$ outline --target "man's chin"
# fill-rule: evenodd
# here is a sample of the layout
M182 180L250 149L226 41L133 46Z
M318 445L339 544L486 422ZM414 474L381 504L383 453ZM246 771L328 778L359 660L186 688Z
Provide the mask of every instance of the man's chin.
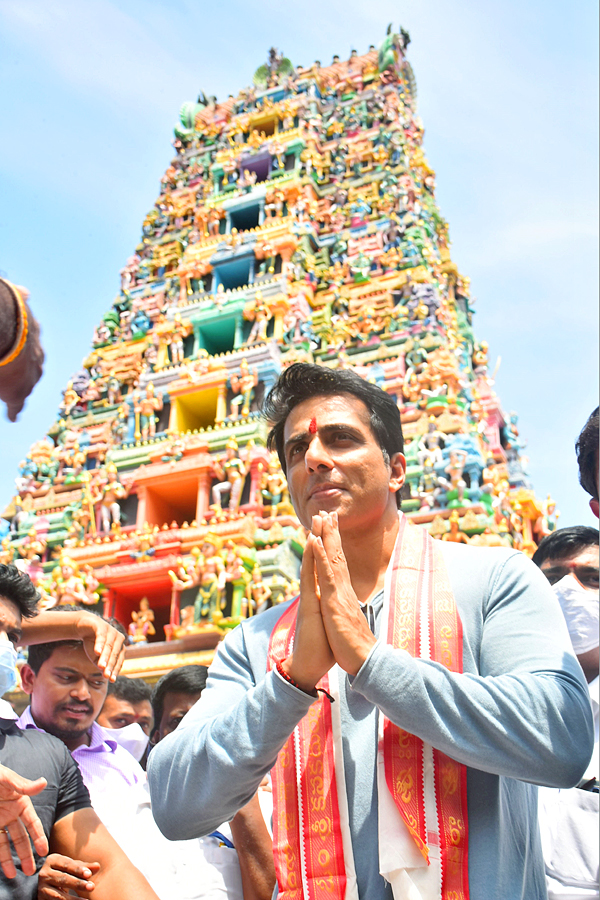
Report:
M310 503L301 516L297 514L303 526L310 531L312 528L312 520L313 516L318 515L323 512L326 513L339 512L339 504L322 503L316 504Z
M75 721L63 720L57 723L52 723L44 729L50 733L64 742L69 742L78 740L84 736L89 730L93 722L93 717L88 720L79 720Z

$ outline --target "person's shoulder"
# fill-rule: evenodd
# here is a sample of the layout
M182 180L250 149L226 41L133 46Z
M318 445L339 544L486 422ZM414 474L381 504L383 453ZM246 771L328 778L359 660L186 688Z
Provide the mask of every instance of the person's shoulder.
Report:
M43 730L32 728L22 728L15 722L11 722L12 726L5 734L18 738L23 742L21 745L27 744L35 748L45 746L49 751L62 756L68 751L63 742L58 738Z
M457 543L449 541L436 541L436 545L440 547L445 559L464 565L489 569L501 567L510 561L518 562L520 558L526 559L525 555L519 551L511 548L475 546L469 544Z
M42 775L51 781L53 772L64 769L66 765L73 762L71 755L61 740L43 731L31 728L25 729L20 728L16 723L12 722L9 729L3 729L5 737L4 746L2 752L2 763L25 777L31 777L36 778ZM35 770L35 774L29 774L32 770L32 765Z
M536 602L544 597L548 599L552 592L547 581L537 566L522 551L509 548L471 546L449 542L437 542L440 547L455 597L464 601L474 602L477 607L481 602L487 610L498 603L519 597L526 591L531 601L534 591Z
M509 575L548 584L539 569L524 552L513 548L491 547L484 547L440 541L436 542L441 548L444 559L449 568L459 568L469 574L480 573L488 577L492 577L497 574Z
M450 542L436 541L446 567L455 596L466 594L482 597L487 596L492 587L509 572L522 572L523 562L530 564L529 560L520 552L510 548L482 547Z

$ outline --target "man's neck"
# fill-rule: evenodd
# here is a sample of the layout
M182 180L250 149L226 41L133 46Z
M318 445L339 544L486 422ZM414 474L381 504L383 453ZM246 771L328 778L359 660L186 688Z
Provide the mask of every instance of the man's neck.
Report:
M63 742L67 748L71 753L79 747L82 746L89 746L91 742L90 734L86 731L84 734L78 737L68 738L62 737Z
M358 600L362 604L367 602L384 587L385 576L393 551L399 527L399 520L396 512L393 516L386 516L376 528L365 530L364 528L357 532L347 532L342 535L342 542L352 584Z

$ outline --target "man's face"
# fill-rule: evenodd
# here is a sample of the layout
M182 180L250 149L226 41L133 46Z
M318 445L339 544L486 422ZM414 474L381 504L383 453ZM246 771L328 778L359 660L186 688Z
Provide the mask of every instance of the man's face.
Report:
M0 596L0 640L8 641L16 648L22 634L21 623L21 615L16 604L6 598Z
M395 519L397 515L395 494L404 482L405 460L401 453L395 454L389 466L385 461L380 447L371 429L369 412L363 402L350 393L330 396L318 396L298 404L289 415L284 428L284 449L290 494L296 513L304 526L310 529L312 517L320 511L338 512L341 531L364 528L381 522L384 516Z
M572 574L585 589L598 591L599 587L599 550L597 545L590 545L577 551L570 556L558 558L548 557L541 565L541 570L551 584L555 584L568 574Z
M201 696L200 692L191 694L183 692L167 692L164 697L162 720L157 724L158 728L158 739L159 741L167 735L176 730L176 729L185 715L194 705Z
M116 729L123 728L134 723L138 723L146 735L150 735L153 724L153 717L152 706L149 700L143 700L137 703L133 703L110 694L106 698L97 720L101 726Z
M87 733L103 705L106 696L107 682L96 665L89 660L82 646L59 645L48 659L41 665L37 676L27 664L21 671L23 687L26 693L30 694L31 710L35 723L40 727L59 738L72 750L87 742Z

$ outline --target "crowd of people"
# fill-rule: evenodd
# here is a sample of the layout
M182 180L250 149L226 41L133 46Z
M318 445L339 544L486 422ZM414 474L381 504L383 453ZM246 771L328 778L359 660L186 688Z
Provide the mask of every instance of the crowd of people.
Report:
M119 675L126 638L121 626L77 607L38 613L36 591L28 578L10 565L0 567L0 692L14 686L17 645L29 646L20 681L31 702L17 720L5 704L0 721L0 897L51 899L92 895L97 900L228 898L255 900L335 897L346 900L529 900L598 898L598 530L587 527L559 529L542 540L532 561L517 551L436 541L400 513L400 493L406 476L399 411L391 396L350 372L297 363L284 371L265 402L270 447L278 452L296 514L307 531L299 597L243 622L220 643L210 670L188 665L164 675L154 688ZM582 484L598 515L598 416L595 409L576 443Z

